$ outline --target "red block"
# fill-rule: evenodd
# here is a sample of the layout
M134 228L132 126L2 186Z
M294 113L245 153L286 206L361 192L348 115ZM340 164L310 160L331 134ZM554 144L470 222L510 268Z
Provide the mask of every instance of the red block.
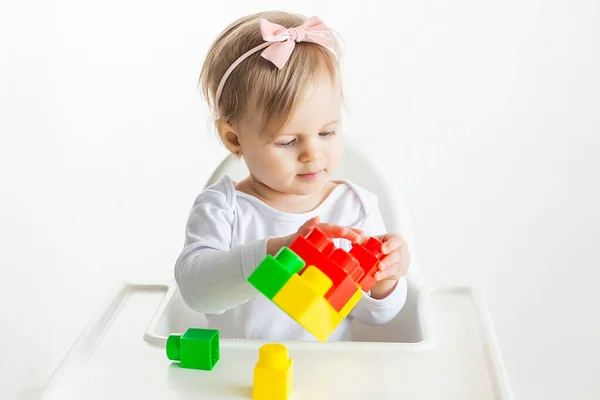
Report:
M315 228L306 235L306 239L317 249L326 256L330 256L331 254L336 248L332 240L321 230L317 228Z
M374 237L370 237L367 241L363 246L367 250L374 255L380 260L382 260L385 256L381 251L382 242L378 239Z
M322 231L315 229L305 238L299 235L290 246L291 250L304 260L306 266L314 265L326 274L332 281L332 286L325 296L325 297L334 309L339 312L357 290L357 283L364 273L358 261L352 256L342 249L336 248L333 243Z
M329 259L337 265L352 279L357 283L364 274L359 262L356 258L347 252L342 249L337 249L330 255Z
M356 292L358 288L357 283L350 278L351 277L346 276L346 278L338 285L331 288L325 296L325 298L334 309L339 313L345 305Z
M360 267L358 261L352 256L342 249L338 248L333 252L329 258L334 266L332 270L322 271L334 281L332 288L326 293L325 297L335 310L339 312L347 303L357 290L357 281L364 275L364 271ZM330 276L335 275L335 280Z
M376 282L375 275L379 268L379 262L384 256L380 249L381 249L382 242L372 236L364 245L354 243L349 253L357 259L364 273L362 277L358 282L362 289L366 292L368 292Z
M340 311L356 291L356 282L367 293L376 282L375 275L379 268L379 261L385 257L381 250L382 242L372 236L362 245L355 243L349 253L341 249L337 249L330 238L320 229L315 228L305 237L299 235L289 248L305 261L305 268L310 265L314 265L324 272L332 281L332 288L326 293L325 297L336 311Z
M306 238L302 236L298 236L290 246L290 249L305 261L305 266L301 272L309 266L313 265L321 269L325 268L327 265L332 264L328 257L320 251L320 249L316 247Z

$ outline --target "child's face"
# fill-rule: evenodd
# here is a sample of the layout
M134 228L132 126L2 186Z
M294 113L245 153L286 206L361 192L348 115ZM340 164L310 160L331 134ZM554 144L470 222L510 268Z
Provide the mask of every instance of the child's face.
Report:
M251 109L239 122L239 140L244 158L250 172L254 179L274 190L282 193L306 196L316 192L326 184L340 161L342 153L341 124L341 90L339 84L333 85L327 80L309 92L305 99L299 103L290 120L274 138L261 132L261 115Z

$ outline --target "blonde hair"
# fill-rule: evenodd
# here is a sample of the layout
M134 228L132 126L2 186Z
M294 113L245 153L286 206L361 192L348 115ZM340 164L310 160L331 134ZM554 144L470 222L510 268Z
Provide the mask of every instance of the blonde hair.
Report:
M218 131L221 122L234 123L241 117L251 100L262 113L262 131L274 135L284 126L291 116L297 104L306 94L313 84L327 76L334 85L339 78L339 66L338 62L340 47L334 31L330 30L335 42L335 54L320 45L304 42L296 43L295 48L290 58L281 70L260 55L261 51L250 56L234 69L224 85L218 104L215 104L215 96L220 81L226 71L238 58L249 50L264 42L260 30L259 19L264 18L271 22L289 28L296 27L304 23L305 17L284 12L272 11L245 16L231 23L216 39L210 47L200 74L199 85L215 119L215 125Z

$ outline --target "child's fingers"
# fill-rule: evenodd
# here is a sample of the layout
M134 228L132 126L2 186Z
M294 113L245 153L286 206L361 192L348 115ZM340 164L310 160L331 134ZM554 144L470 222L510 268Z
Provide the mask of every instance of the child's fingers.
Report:
M302 235L305 235L319 224L319 215L308 220L298 229L298 233Z
M375 275L377 281L388 279L399 279L407 273L408 267L401 264L394 264L393 266L382 271L377 272Z
M396 267L393 268L389 268L385 270L382 271L378 271L375 275L376 280L379 281L387 279L389 279L394 275Z
M353 231L360 235L364 234L363 233L363 231L357 228L349 228Z
M319 224L319 217L317 216L318 217L314 217L306 221L302 226L304 228L309 228L307 227L313 228Z
M387 237L387 241L384 241L383 246L382 244L381 250L384 254L388 254L398 249L404 245L405 243L404 239L399 236L395 235L391 235Z
M316 228L320 229L331 238L342 238L347 239L354 243L360 241L362 238L363 231L357 228L353 228L345 227L329 223L319 223L319 217L317 216L305 222L298 231L301 235L305 235L309 233L312 229Z
M376 273L375 277L377 281L385 280L386 279L395 278L395 276L394 275L398 272L394 270L396 269L394 268L389 268L388 270L382 271Z
M395 264L398 263L402 260L402 256L401 252L397 251L394 251L383 258L379 264L379 268L381 271L385 270L389 268Z
M323 224L319 224L318 227L322 230L331 238L343 238L348 240L352 242L356 242L361 239L362 236L358 233L352 228L344 227L328 223Z
M352 239L352 243L364 244L368 239L368 237L363 236L364 232L362 230L355 228L349 228L358 235L358 238L353 240Z

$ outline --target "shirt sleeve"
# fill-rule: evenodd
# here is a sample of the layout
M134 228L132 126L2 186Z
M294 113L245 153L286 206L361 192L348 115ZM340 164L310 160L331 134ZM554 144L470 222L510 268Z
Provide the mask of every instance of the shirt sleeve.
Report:
M364 293L361 299L350 313L348 317L357 319L360 322L367 325L379 325L384 324L390 321L398 314L405 304L407 296L407 284L404 276L397 283L392 292L386 297L382 299L375 299L370 297L370 293ZM369 200L369 207L363 223L359 228L363 230L363 234L367 236L378 236L387 233L386 227L379 209L377 199L373 194Z
M231 195L224 191L208 188L196 198L186 225L185 245L175 264L174 275L183 300L191 309L210 314L221 314L230 309L247 301L258 293L247 281L247 277L266 256L268 238L231 248L232 230L234 212Z

